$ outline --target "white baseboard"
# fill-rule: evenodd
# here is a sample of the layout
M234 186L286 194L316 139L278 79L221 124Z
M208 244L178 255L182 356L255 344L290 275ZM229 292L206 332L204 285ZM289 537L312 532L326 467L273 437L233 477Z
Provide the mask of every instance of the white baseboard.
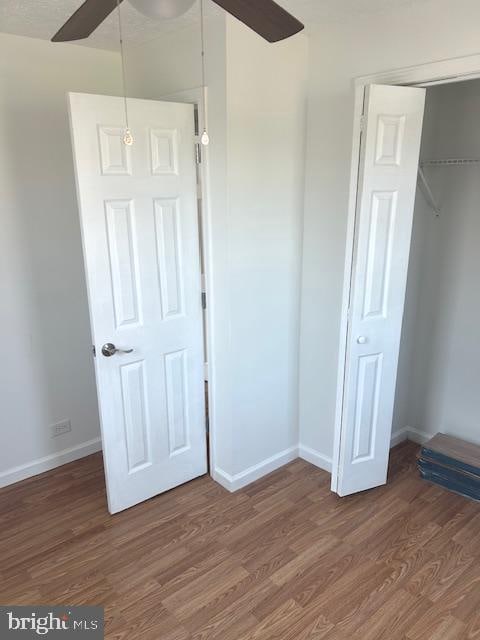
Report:
M293 447L271 457L235 475L231 475L217 467L212 471L212 478L230 492L235 492L299 457L319 468L331 473L332 469L332 459L325 455L305 445L299 444L298 447ZM410 440L419 444L423 444L431 438L433 434L428 434L412 427L406 427L391 434L391 448L406 440Z
M288 449L277 454L239 473L232 476L223 470L217 467L212 471L212 478L231 493L239 490L283 466L299 457L328 472L331 472L332 464L332 459L310 448L303 445L299 445Z
M403 428L391 434L390 448L392 448L408 439L408 430L407 428Z
M23 465L17 466L0 473L0 488L4 487L47 471L92 454L102 450L101 438L99 438L85 442L75 446L35 460Z
M430 434L413 427L408 427L406 428L408 435L408 439L418 444L422 445L429 441L435 434L433 433Z
M235 475L231 475L217 467L212 472L212 478L230 492L234 492L239 490L292 461L298 458L298 447L294 446L275 455Z
M316 466L330 473L331 473L332 469L332 459L309 447L299 444L299 457Z
M395 446L406 440L409 440L422 445L434 436L436 434L429 434L418 429L413 427L408 426L391 434L391 447Z

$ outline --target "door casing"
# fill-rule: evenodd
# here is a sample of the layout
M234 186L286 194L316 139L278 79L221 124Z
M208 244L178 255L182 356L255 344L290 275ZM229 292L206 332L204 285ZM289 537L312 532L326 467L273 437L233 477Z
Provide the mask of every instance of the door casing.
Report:
M366 87L370 84L381 84L425 87L440 84L447 84L480 78L480 54L392 70L356 78L354 82L354 114L347 229L339 347L335 420L331 488L334 493L338 491L341 442L344 425L344 392L347 361L348 315L351 293L351 286L354 266L354 251L356 235L357 197L359 185L359 174L361 146L362 120Z

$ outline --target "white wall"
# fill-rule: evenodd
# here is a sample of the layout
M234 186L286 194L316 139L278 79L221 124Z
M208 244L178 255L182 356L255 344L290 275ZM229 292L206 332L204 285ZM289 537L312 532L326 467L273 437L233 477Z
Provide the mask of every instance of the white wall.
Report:
M303 204L307 39L303 34L277 45L269 45L233 18L223 18L209 20L207 27L207 59L209 102L211 225L211 250L214 278L210 301L213 306L213 329L215 340L212 356L216 394L214 399L215 477L230 488L236 488L297 455L298 441L297 369L298 363L300 264ZM128 86L136 96L157 98L201 85L199 33L196 26L128 51Z
M17 480L98 447L99 428L88 313L66 101L66 91L116 93L119 85L119 64L117 55L73 45L55 45L42 41L0 33L0 291L0 314L2 321L0 388L0 485ZM50 437L49 426L65 419L72 420L72 433L54 439ZM59 459L55 454L71 447L76 450Z
M309 106L303 271L300 370L300 441L323 456L331 457L333 449L339 335L344 264L352 139L353 109L353 78L372 73L454 57L479 53L478 25L480 18L480 3L476 0L426 0L362 18L346 23L326 24L313 34L310 41Z
M436 220L421 194L417 197L415 213L414 244L415 250L409 271L409 294L401 346L402 367L398 381L394 430L409 427L419 431L414 435L427 438L438 432L446 433L480 444L479 418L480 414L480 341L478 331L478 318L480 314L480 289L478 285L480 270L480 220L478 204L480 200L480 166L471 166L425 169L437 200L442 209L440 218ZM480 129L478 123L480 111L480 80L428 89L425 128L422 145L422 158L480 157Z
M304 148L305 144L307 41L303 34L274 45L270 45L233 18L227 21L227 75L229 250L231 325L232 419L234 459L233 474L237 474L274 456L289 455L298 444L298 359L301 241L303 225Z

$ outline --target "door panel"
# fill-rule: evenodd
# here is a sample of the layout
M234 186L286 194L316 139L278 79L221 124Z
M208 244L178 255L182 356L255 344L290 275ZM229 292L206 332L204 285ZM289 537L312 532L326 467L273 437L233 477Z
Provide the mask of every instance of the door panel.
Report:
M331 488L342 496L386 483L403 310L406 287L416 184L425 99L425 89L372 85L367 87L364 131L362 137L353 269L348 326L346 369L343 403L342 426L337 484Z
M96 352L95 360L109 507L112 514L205 473L207 469L203 375L203 338L193 110L191 105L129 99L130 124L135 140L133 146L124 145L124 106L121 98L70 93L71 122L92 329ZM102 354L102 346L108 343L114 344L120 351L107 357Z
M184 279L181 260L181 241L179 219L178 204L177 200L155 200L154 204L155 218L155 233L157 250L158 270L160 282L162 302L162 319L173 318L182 314L184 306L182 284Z

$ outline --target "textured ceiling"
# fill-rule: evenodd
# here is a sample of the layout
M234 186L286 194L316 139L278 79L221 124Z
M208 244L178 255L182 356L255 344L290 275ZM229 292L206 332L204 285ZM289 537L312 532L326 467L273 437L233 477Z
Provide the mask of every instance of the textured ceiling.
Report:
M0 0L0 31L48 40L80 5L83 0ZM363 14L387 12L402 5L418 4L430 0L276 0L305 23L308 28L320 23L345 20ZM134 46L158 37L163 33L173 31L198 22L198 6L194 6L187 14L175 20L160 22L145 18L130 6L128 2L123 2L122 11L126 43ZM115 15L111 15L88 40L79 42L88 46L109 49L118 49L118 23ZM221 11L213 2L207 0L207 12L216 13Z
M14 34L43 39L50 39L81 4L84 0L0 0L0 31ZM157 37L163 33L185 27L198 20L198 8L195 6L183 16L174 20L158 21L147 18L140 14L127 2L123 2L121 6L124 35L125 42L130 45L137 45ZM114 11L95 32L86 40L78 41L78 44L107 49L118 49L118 17Z

